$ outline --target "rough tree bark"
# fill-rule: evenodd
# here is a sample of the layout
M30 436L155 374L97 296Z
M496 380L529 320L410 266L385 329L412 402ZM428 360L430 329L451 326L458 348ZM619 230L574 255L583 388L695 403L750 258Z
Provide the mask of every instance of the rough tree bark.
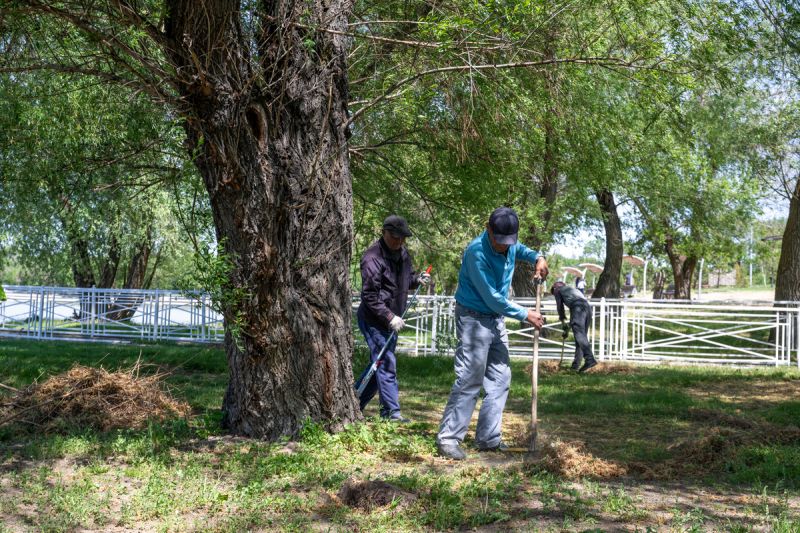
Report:
M144 235L139 241L134 244L122 289L140 289L145 288L145 279L153 243L153 227L148 225ZM138 308L145 300L144 294L138 293L121 293L109 307L107 311L107 317L112 320L127 320L134 316Z
M687 256L680 254L676 251L672 237L666 237L664 246L673 272L674 288L674 299L681 299L690 300L693 274L698 262L698 258L693 256Z
M109 247L104 261L100 269L99 278L99 283L98 287L105 288L109 288L113 287L115 282L120 260L120 251L117 236L112 234L109 240Z
M777 273L775 296L775 301L791 301L800 302L800 178L798 178L794 191L790 199L790 205L788 218L782 241L781 250Z
M265 1L258 5L265 12L258 40L258 64L252 63L250 42L245 39L237 1L205 2L200 10L194 0L170 0L165 33L173 44L168 57L178 75L174 82L185 106L178 111L184 116L188 144L208 190L218 239L234 266L229 274L230 287L242 290L246 296L222 303L227 324L240 324L241 337L234 340L229 327L225 341L230 377L223 405L225 427L234 433L267 439L296 434L308 418L334 430L361 417L352 387L349 266L352 235L352 195L346 135L347 111L346 38L338 34L307 29L313 27L344 32L352 3L345 0L298 2Z
M620 281L622 266L623 249L624 243L620 220L612 190L603 189L595 193L599 205L602 212L606 243L605 250L605 259L603 269L592 295L592 299L607 298L619 298L621 292Z

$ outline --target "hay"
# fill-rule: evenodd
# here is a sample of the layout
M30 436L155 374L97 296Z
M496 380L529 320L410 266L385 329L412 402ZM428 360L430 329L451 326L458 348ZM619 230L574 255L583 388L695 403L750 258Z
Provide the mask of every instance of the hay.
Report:
M134 429L144 427L148 420L165 420L170 418L187 416L190 412L189 404L174 399L163 386L163 374L139 376L140 365L138 364L126 371L109 372L102 368L93 368L77 365L65 373L51 377L42 383L35 383L0 403L0 426L13 422L24 424L32 430L45 433L62 431L70 427L88 427L103 431L126 428Z
M572 372L568 365L559 366L559 362L554 360L539 360L539 375L547 375ZM532 363L525 366L524 372L529 376L531 375L532 367Z
M628 471L625 466L598 458L586 450L585 444L579 441L568 442L557 441L546 443L543 448L540 465L547 471L565 478L573 480L582 478L609 479L627 475Z
M406 505L416 500L417 496L382 480L377 480L358 482L352 479L347 479L341 488L337 496L341 502L350 507L370 511L376 508L388 506L393 503L400 505Z
M622 363L617 363L601 362L586 373L594 375L631 375L641 372L641 369L633 365ZM549 375L561 373L573 374L577 373L571 369L572 357L570 354L569 358L565 358L564 362L561 366L557 360L539 360L539 375ZM528 375L531 375L532 364L528 364L523 371Z

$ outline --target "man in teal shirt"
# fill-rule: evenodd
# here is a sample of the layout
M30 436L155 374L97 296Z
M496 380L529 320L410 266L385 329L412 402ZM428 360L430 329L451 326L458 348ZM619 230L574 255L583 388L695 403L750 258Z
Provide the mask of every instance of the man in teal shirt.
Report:
M441 456L459 460L467 457L460 445L466 433L482 386L485 392L479 415L475 441L479 450L502 450L507 447L501 440L502 414L509 390L511 375L505 317L526 321L540 330L543 324L542 315L533 310L525 309L507 298L517 259L535 264L535 275L544 281L548 273L546 259L539 253L531 250L517 241L519 222L516 212L506 207L500 207L491 214L484 233L469 244L463 255L456 295L456 329L458 340L455 356L456 379L444 412L437 437L437 448Z

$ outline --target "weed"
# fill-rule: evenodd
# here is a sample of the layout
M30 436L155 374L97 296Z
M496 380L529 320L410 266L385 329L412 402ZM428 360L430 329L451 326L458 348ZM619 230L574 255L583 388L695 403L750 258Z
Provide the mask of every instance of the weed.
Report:
M623 488L613 490L606 495L602 503L602 510L614 516L619 519L624 520L641 519L647 516L647 512L637 506L636 501Z

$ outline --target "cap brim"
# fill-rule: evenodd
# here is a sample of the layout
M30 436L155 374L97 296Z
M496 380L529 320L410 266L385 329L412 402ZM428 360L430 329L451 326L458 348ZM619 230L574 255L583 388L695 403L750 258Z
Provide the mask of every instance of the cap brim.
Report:
M493 235L494 239L498 244L507 245L514 245L517 241L517 234L501 235L496 233Z

